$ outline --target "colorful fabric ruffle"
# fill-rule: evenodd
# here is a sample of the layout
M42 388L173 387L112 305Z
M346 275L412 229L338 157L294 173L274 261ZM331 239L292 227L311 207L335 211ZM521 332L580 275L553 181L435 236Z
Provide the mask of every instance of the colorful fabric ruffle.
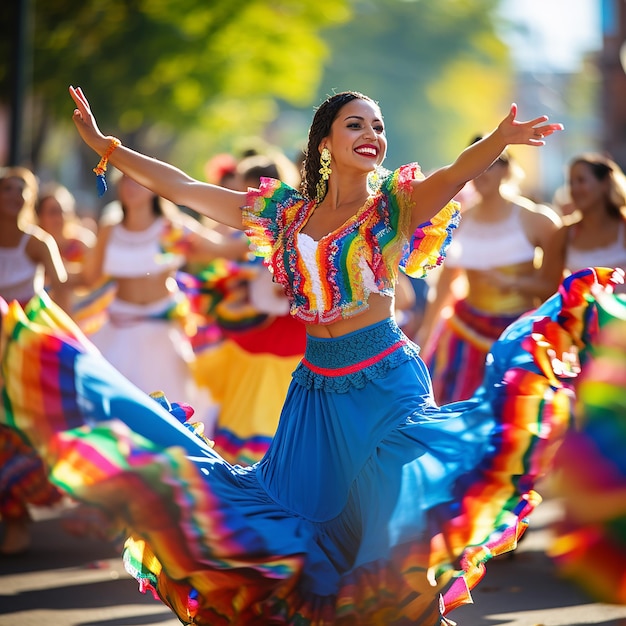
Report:
M533 484L546 472L571 420L578 353L583 364L599 327L593 289L612 284L612 270L598 269L576 273L538 310L512 324L493 346L483 385L470 400L440 407L434 403L426 367L418 357L396 359L395 354L416 350L391 319L335 339L316 339L308 345L305 360L314 375L331 378L367 371L363 385L351 385L342 391L291 383L276 436L262 461L248 468L233 467L158 402L138 390L110 366L70 320L46 298L35 298L24 311L14 302L3 320L6 421L24 435L42 456L52 482L74 498L101 508L130 533L124 563L145 590L152 590L186 624L205 626L284 624L314 626L416 623L435 626L458 605L471 600L469 590L479 582L491 557L513 548L527 524L526 517L539 501ZM326 349L308 348L321 341Z
M249 303L247 289L248 282L255 277L258 271L251 263L237 262L219 258L213 261L200 272L193 274L179 272L177 278L179 286L189 300L192 312L207 322L211 320L224 330L238 332L258 327L266 321L268 316L260 312Z
M518 315L493 315L478 311L469 306L465 300L459 300L455 304L452 314L449 318L442 318L433 333L433 337L422 355L430 371L436 401L442 405L450 402L469 399L482 383L486 357L493 343L510 324L517 319Z
M177 284L189 301L189 313L186 318L184 326L195 354L199 356L206 352L217 348L226 335L235 334L244 334L257 329L268 323L269 316L261 312L250 304L248 294L248 281L255 277L258 270L249 263L232 261L220 258L213 261L206 267L197 273L177 272Z
M626 302L626 298L599 292L596 296L599 309L600 332L589 359L583 368L579 383L576 413L577 426L568 433L556 456L553 477L553 489L564 505L564 516L552 527L554 539L549 551L560 575L575 582L599 602L626 604Z
M108 322L108 309L115 298L117 290L117 286L115 281L109 277L105 277L95 286L91 289L87 290L80 289L77 293L72 306L72 316L83 332L88 335L94 334Z
M48 481L46 468L34 449L25 443L17 432L5 426L0 423L0 520L9 518L18 519L28 517L28 505L45 506L52 505L60 501L62 496L61 492Z

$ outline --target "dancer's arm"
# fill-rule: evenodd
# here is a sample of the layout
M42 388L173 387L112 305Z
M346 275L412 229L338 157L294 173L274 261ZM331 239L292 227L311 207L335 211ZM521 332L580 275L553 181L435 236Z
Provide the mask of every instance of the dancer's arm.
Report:
M545 124L548 116L541 116L525 122L516 121L517 106L513 103L509 113L492 132L463 150L454 162L433 172L423 180L414 182L412 196L414 209L412 226L416 227L429 220L459 192L467 182L475 178L491 165L508 145L519 144L539 147L545 145L544 139L555 132L563 129L562 124Z
M149 157L124 146L119 146L110 154L109 163L155 193L179 205L188 207L216 221L238 229L242 230L241 207L245 204L246 194L196 180L179 169L159 160ZM110 147L112 138L103 134L99 129L88 102L81 89L70 87L69 91L76 105L73 116L73 120L80 135L87 145L99 155L103 155Z

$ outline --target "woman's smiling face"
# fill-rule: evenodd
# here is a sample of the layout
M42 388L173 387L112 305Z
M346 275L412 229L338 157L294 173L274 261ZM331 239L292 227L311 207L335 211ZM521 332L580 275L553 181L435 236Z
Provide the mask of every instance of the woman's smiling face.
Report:
M382 115L378 106L369 100L354 99L341 108L332 124L330 135L323 141L321 147L328 147L336 164L340 167L345 166L354 167L367 171L371 171L384 160L387 148L387 143Z

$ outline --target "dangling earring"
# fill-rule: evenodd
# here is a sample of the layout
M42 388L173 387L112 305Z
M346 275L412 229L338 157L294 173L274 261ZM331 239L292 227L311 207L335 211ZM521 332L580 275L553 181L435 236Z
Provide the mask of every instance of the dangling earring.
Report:
M327 182L332 172L330 165L331 159L331 154L327 147L324 147L320 155L320 167L319 171L320 177L316 187L316 199L317 203L321 202L325 196L327 191Z

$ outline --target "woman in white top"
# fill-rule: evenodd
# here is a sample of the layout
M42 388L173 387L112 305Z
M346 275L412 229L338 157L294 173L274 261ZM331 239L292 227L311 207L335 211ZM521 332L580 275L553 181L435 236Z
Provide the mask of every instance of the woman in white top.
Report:
M22 167L11 167L0 171L0 297L7 302L15 300L25 305L37 292L42 292L47 281L57 303L64 308L68 306L67 292L63 287L67 277L55 239L33 223L33 211L38 189L37 179L31 171ZM0 547L0 554L17 554L26 551L30 544L30 537L28 504L49 505L59 500L61 494L47 481L40 456L13 431L0 425L0 518L4 530ZM4 384L0 376L0 388Z
M179 288L175 274L188 261L185 252L190 246L183 243L193 232L209 239L204 253L212 241L217 242L221 237L202 227L198 221L128 177L122 175L117 187L121 219L102 219L96 245L85 260L82 272L82 282L88 286L99 285L105 276L115 283L115 296L108 308L106 323L89 337L113 366L145 393L163 391L172 401L181 400L194 404L198 418L209 418L211 403L208 393L200 391L194 383L189 367L194 357L188 334L185 330L189 309L185 296Z
M506 151L488 169L472 181L477 199L473 205L464 211L460 226L454 236L435 288L436 295L427 306L424 320L418 335L418 341L424 348L423 356L431 372L436 400L441 404L470 398L482 382L485 360L492 344L507 327L522 314L534 308L557 290L562 271L562 261L558 248L552 244L560 231L560 218L548 207L536 204L514 192L518 168Z
M573 158L569 164L568 175L568 186L574 212L566 218L565 267L568 273L588 267L613 267L626 270L626 176L615 162L603 155L592 153L584 153Z
M5 301L17 300L24 305L37 292L42 290L47 283L55 301L63 308L67 310L68 294L64 286L67 276L58 247L53 237L34 224L34 208L38 186L37 180L31 171L22 167L12 167L4 170L0 175L0 295Z

